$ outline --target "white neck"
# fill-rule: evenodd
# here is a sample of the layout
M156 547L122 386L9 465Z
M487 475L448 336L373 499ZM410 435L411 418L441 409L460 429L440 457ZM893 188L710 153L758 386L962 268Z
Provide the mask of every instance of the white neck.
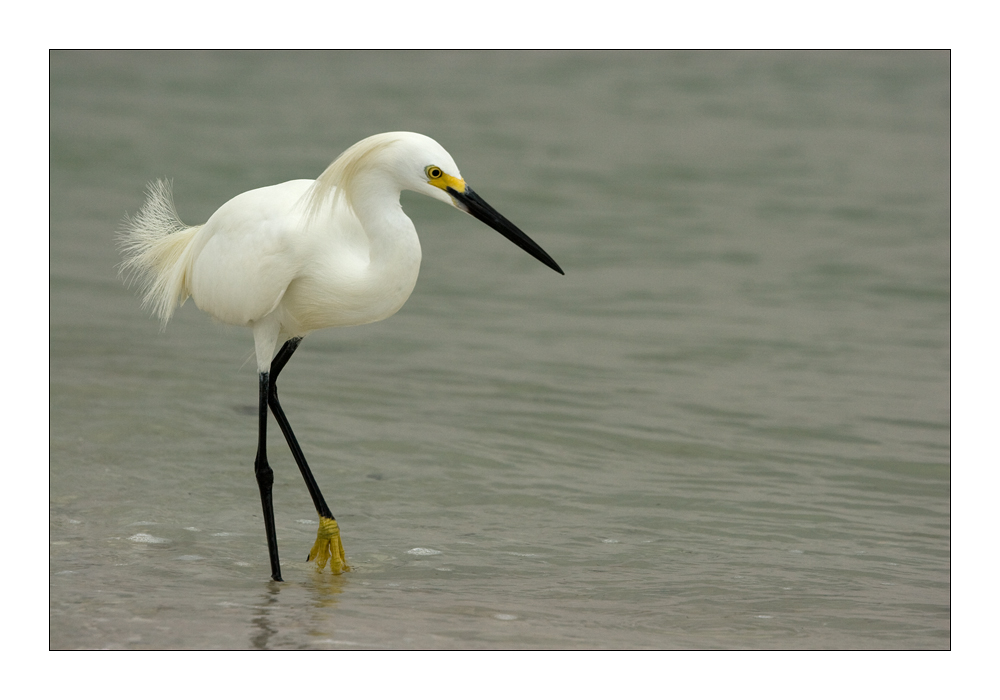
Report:
M394 278L400 275L407 276L407 272L412 270L414 283L421 259L420 243L413 224L400 205L400 187L382 177L373 177L359 184L352 198L353 208L368 238L371 274L383 283L388 282L386 275Z

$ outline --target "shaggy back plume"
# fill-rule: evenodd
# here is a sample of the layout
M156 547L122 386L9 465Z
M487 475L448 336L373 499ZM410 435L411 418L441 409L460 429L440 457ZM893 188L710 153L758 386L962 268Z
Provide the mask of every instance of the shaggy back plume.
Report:
M310 218L316 216L323 207L327 205L332 196L334 201L344 198L347 204L353 208L352 195L358 174L372 167L381 153L399 139L391 134L379 134L367 138L355 144L343 152L318 178L306 194L306 211Z
M191 240L202 226L190 227L180 221L173 202L170 181L158 180L148 185L148 196L140 211L133 217L126 215L117 241L124 260L118 271L130 284L136 282L143 292L143 307L151 309L161 320L164 327L174 311L189 295L187 288Z

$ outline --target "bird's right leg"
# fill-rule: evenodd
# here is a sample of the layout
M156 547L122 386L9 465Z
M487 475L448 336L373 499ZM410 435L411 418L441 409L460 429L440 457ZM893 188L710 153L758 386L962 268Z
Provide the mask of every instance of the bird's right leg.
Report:
M287 340L272 361L270 369L270 384L268 401L272 412L283 434L303 477L319 517L319 527L316 541L306 561L315 561L321 571L329 561L331 571L335 574L350 570L342 543L338 524L323 496L280 404L278 400L276 382L281 371L301 342L301 336Z
M261 497L266 535L272 572L272 579L276 581L282 581L276 538L276 532L272 496L273 472L268 463L266 452L266 434L268 410L268 398L270 391L269 373L265 371L259 373L259 432L258 447L255 463L255 474Z

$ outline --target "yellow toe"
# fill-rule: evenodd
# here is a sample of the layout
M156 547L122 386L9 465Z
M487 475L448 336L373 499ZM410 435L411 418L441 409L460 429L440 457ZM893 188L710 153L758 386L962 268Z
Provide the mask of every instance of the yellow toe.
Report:
M311 550L307 561L316 561L318 570L322 571L329 561L331 573L338 574L350 570L341 540L339 526L335 519L323 517L321 515L316 541Z

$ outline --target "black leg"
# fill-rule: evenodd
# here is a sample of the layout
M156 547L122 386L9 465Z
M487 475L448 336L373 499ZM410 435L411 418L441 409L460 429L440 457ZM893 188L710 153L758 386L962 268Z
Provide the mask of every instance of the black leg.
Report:
M300 470L320 519L320 525L316 543L313 547L307 561L315 559L321 570L329 560L332 572L350 571L345 559L339 532L339 527L322 494L278 400L276 382L279 374L302 341L301 336L287 340L272 361L270 371L270 380L267 401Z
M304 479L317 511L320 516L335 519L328 507L287 419L278 400L276 384L278 375L297 348L303 338L292 338L285 343L272 362L270 374L270 387L268 397L268 404L285 438Z
M272 578L276 581L282 581L278 554L272 497L273 472L268 463L266 452L266 436L269 387L269 376L267 372L260 372L259 377L259 434L257 455L255 461L255 474L261 497L264 521L272 573Z

